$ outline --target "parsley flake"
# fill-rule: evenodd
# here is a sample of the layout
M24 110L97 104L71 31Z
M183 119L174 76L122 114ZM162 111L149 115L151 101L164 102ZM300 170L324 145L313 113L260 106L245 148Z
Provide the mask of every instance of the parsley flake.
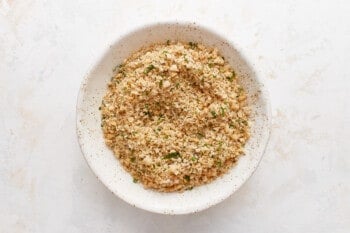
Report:
M211 112L213 118L216 118L217 117L217 113L213 110Z
M164 159L168 159L177 158L181 157L180 153L176 151L177 152L172 152L168 154L163 157Z
M227 77L227 80L231 82L236 78L236 74L233 70L231 76Z
M152 70L155 69L155 66L152 64L150 65L145 69L144 73L147 74Z
M194 42L190 42L188 43L191 49L194 49L198 47L198 43Z

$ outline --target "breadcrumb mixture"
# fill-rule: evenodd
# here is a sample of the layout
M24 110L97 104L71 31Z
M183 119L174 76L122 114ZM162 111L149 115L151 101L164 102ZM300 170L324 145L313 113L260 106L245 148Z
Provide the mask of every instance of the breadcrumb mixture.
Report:
M140 182L147 188L163 192L183 191L210 182L229 170L243 153L243 148L249 137L249 110L244 89L238 84L235 72L219 53L216 48L209 48L201 44L191 42L187 44L179 42L168 41L164 44L156 44L140 50L133 54L118 67L117 72L108 85L108 89L103 99L101 107L102 119L102 127L106 144L110 147L123 166L132 176L135 182Z

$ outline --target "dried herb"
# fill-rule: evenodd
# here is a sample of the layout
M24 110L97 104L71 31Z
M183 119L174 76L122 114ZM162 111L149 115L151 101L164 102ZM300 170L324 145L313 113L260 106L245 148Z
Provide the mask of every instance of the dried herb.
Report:
M225 114L225 108L223 107L219 108L221 109L221 115L224 116Z
M217 117L217 113L213 110L211 112L213 118L216 118Z
M181 157L180 153L178 152L172 152L168 154L163 157L164 159L168 159L177 158Z
M145 69L144 73L147 74L152 70L155 69L155 66L152 64L150 65Z
M189 45L191 49L194 49L198 47L198 43L194 42L189 42Z
M233 70L231 76L228 76L227 78L231 83L236 77L236 75L234 71Z

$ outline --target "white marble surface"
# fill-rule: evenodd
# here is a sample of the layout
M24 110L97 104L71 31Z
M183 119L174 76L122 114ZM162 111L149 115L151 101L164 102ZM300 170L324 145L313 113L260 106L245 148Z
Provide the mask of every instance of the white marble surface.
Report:
M321 232L346 233L350 231L350 3L345 1L240 1L236 3L208 1L130 1L50 0L0 0L0 227L0 233L15 232L197 232ZM149 213L130 206L113 195L97 180L89 169L80 152L75 133L75 107L78 90L82 78L105 49L122 33L132 27L146 23L175 19L193 21L206 25L215 25L218 31L232 38L241 52L265 74L264 80L270 92L273 118L273 126L271 138L266 154L254 176L234 195L219 205L197 214L181 216L165 216Z

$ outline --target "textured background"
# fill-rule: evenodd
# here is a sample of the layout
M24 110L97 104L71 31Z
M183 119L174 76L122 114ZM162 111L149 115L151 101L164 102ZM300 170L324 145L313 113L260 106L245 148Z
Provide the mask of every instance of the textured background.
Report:
M85 232L262 232L318 232L350 233L350 16L350 3L346 1L244 1L237 2L223 1L219 4L214 1L129 1L51 0L0 0L0 232ZM239 191L222 203L198 214L181 216L162 216L134 208L117 198L100 183L89 169L80 152L75 133L75 107L78 90L82 78L105 49L121 34L145 23L176 19L198 22L203 25L215 26L217 30L233 40L241 52L265 74L263 79L270 92L273 120L272 135L266 154L255 174Z

